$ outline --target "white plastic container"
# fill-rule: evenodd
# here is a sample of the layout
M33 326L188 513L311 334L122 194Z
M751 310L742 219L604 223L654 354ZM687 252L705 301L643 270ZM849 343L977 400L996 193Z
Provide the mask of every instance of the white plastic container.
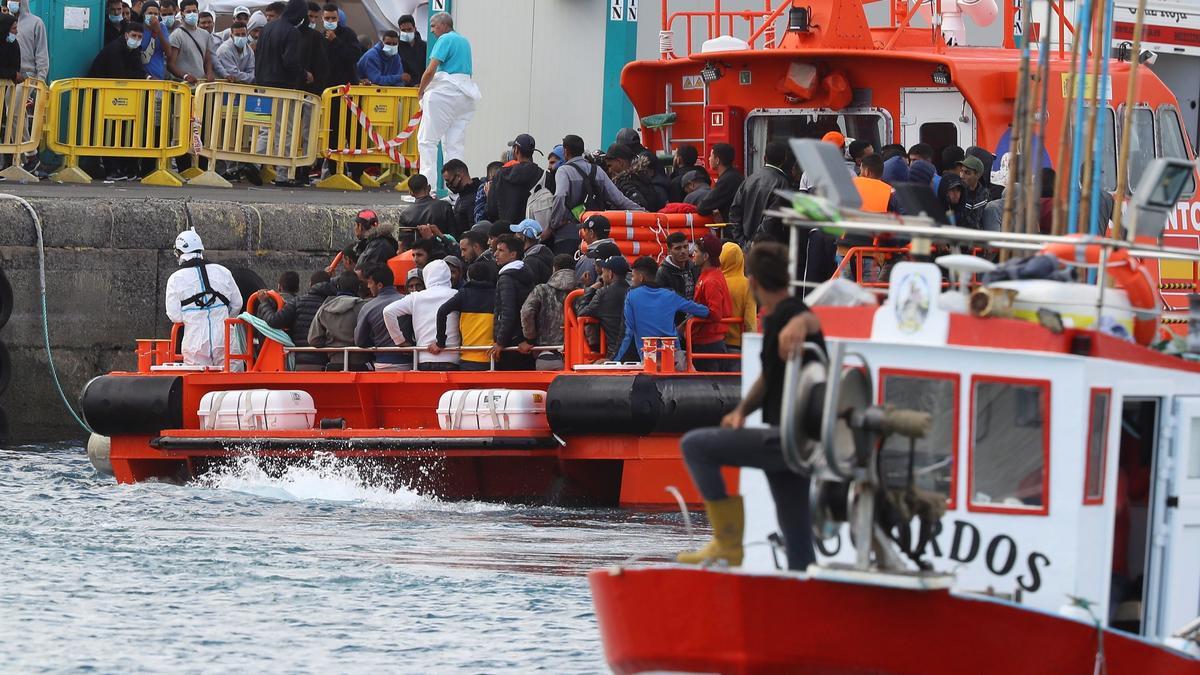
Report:
M549 430L545 409L546 392L536 390L487 389L449 390L440 397L437 410L440 428L444 430Z
M278 390L253 389L209 392L202 397L198 412L201 430L307 430L313 427L316 411L312 396L307 392L300 390Z

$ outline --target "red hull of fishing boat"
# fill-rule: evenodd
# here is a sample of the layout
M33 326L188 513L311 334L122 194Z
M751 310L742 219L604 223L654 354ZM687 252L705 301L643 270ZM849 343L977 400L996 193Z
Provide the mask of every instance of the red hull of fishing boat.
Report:
M1093 626L997 600L956 596L945 590L909 590L872 585L812 580L796 577L671 567L591 571L589 579L608 664L617 672L672 671L737 673L796 672L830 674L886 673L932 675L936 674L1092 673L1097 659L1097 629ZM1103 655L1109 675L1200 674L1200 661L1120 632L1103 632Z

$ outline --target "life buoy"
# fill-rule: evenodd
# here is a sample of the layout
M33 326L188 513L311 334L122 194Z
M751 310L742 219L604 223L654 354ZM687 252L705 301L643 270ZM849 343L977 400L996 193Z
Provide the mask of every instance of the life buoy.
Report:
M629 211L606 211L602 212L588 212L581 215L581 221L585 221L589 216L600 215L607 218L611 226L610 237L617 241L665 242L666 236L674 232L683 232L689 235L689 239L697 239L707 233L707 227L713 224L712 218L692 213L679 213L675 214Z
M283 308L284 304L284 300L280 294L273 290L267 290L266 295L275 303L277 311ZM259 296L256 292L250 295L246 303L245 312L254 315Z
M1132 307L1136 310L1134 316L1134 338L1140 345L1150 345L1158 332L1158 306L1153 281L1148 269L1124 249L1114 249L1107 258L1105 273L1113 278L1126 293ZM1062 261L1098 265L1101 257L1101 247L1095 244L1079 245L1064 243L1046 244L1041 253L1053 255Z

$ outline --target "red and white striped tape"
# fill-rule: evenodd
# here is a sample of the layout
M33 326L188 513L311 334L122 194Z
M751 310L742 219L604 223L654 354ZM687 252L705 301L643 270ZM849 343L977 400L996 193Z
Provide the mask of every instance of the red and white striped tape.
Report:
M328 151L330 155L364 155L373 152L382 152L397 165L406 170L413 170L419 166L419 162L412 162L400 153L400 147L416 131L423 114L421 110L417 110L402 132L394 138L389 140L384 138L374 130L365 111L360 108L349 93L350 85L344 85L339 93L343 99L348 110L358 121L364 132L376 146L375 150L355 149L337 149Z

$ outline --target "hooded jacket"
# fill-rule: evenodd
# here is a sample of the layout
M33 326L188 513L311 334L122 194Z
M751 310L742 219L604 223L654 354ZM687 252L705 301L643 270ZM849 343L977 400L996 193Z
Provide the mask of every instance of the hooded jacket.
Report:
M909 176L910 167L902 157L897 156L889 159L884 163L884 169L881 180L893 187L900 183L904 183L909 181Z
M636 358L631 355L617 353L623 334L623 314L626 295L631 289L623 275L612 282L598 289L589 288L582 297L582 305L577 314L582 317L593 317L599 319L605 338L606 356L609 360L623 360Z
M393 235L394 226L387 224L377 224L367 231L362 239L358 240L355 245L356 265L359 269L366 269L370 267L387 265L388 261L398 253L399 245Z
M355 331L355 346L366 348L395 346L383 320L383 312L386 307L402 297L398 290L393 286L385 286L376 297L368 301L361 309ZM401 363L411 363L411 358L408 354L396 352L381 352L374 355L373 360L378 363L394 364Z
M772 165L764 165L760 170L753 174L738 187L727 215L730 223L729 236L735 242L751 242L760 229L780 241L785 241L782 225L778 217L764 217L765 211L783 203L783 198L776 194L776 190L790 190L792 187L790 179L781 169Z
M694 301L708 308L708 318L715 320L732 317L732 303L729 290L722 272L719 268L706 265L701 271L696 284ZM703 345L725 340L728 324L714 323L701 323L693 329L692 341L694 345Z
M520 313L524 303L534 285L533 276L522 260L518 260L506 265L500 270L497 280L495 295L495 315L493 335L493 342L504 347L517 346L522 340Z
M255 73L255 53L248 43L239 52L232 37L216 48L213 60L213 67L216 74L221 77L234 77L237 83L254 83Z
M524 251L523 258L526 269L530 272L533 285L547 283L552 275L554 252L542 243L538 243Z
M669 256L664 258L656 275L655 282L657 286L671 290L687 300L693 300L696 281L699 271L691 262L686 263L686 267L682 268L677 266ZM686 317L686 313L680 312L674 317L677 325L683 322Z
M29 0L20 0L17 43L21 50L21 71L26 76L46 81L49 67L49 55L46 29L42 19L30 11Z
M358 83L357 65L363 53L354 30L340 23L335 30L335 38L331 41L324 38L324 30L319 31L328 66L328 73L327 82L328 86L335 86Z
M612 179L617 188L630 200L648 211L657 211L666 204L666 189L663 185L663 196L661 196L653 181L655 175L650 162L645 155L637 155L627 170L614 175Z
M548 281L535 287L523 304L520 312L522 331L526 341L538 346L563 345L564 304L567 295L577 288L574 269L562 269L554 272Z
M724 276L731 300L732 306L729 316L742 319L742 323L727 325L726 343L731 346L741 347L743 332L753 332L757 330L757 305L749 286L748 280L744 273L744 256L741 247L732 242L726 242L722 248L720 259L721 272Z
M966 198L966 189L960 177L951 171L942 176L938 189L937 196L942 204L953 216L955 225L966 226L967 219ZM951 204L948 195L950 189L957 187L964 193L957 205Z
M129 49L123 37L112 41L102 47L93 61L87 77L132 80L146 79L146 75L139 48Z
M455 237L459 237L476 223L475 212L476 196L481 186L481 180L473 177L460 191L456 192L457 198L453 206L454 223L453 232L447 232Z
M401 40L398 47L397 55L403 63L403 70L411 76L413 85L417 84L426 69L428 47L426 42L422 37L419 31L415 31L414 40L411 44Z
M4 39L0 39L0 79L9 80L15 80L16 76L21 73L21 49L19 41L10 43ZM16 17L3 13L0 17L0 35L8 35L13 23L17 22Z
M421 272L426 286L425 290L409 294L387 306L383 312L384 323L394 342L399 345L405 340L399 326L399 317L407 315L412 316L414 338L417 346L425 347L437 342L438 318L439 309L457 293L452 287L449 267L444 261L436 260L427 264ZM445 347L458 348L461 344L458 314L452 312L447 318ZM420 353L418 362L457 363L461 357L456 350L435 355L427 352Z
M437 310L437 344L444 348L447 344L447 328L451 313L458 313L458 326L463 347L489 347L493 344L494 320L494 311L496 296L496 287L492 283L478 280L468 280L458 292ZM481 363L487 363L490 359L484 351L463 351L461 357L462 361Z
M356 64L359 77L369 81L376 86L405 86L403 79L404 65L399 55L390 57L383 53L383 45L381 41L363 54Z
M516 164L500 169L496 175L488 194L487 219L492 221L505 220L517 224L525 218L527 203L531 189L541 180L544 170L532 162L519 162Z
M268 24L262 28L255 52L255 72L256 84L287 89L300 89L305 80L304 57L304 50L298 24L307 21L307 0L288 0L288 3L279 19Z
M309 331L315 315L326 299L336 294L336 290L332 282L321 282L310 287L306 293L298 297L295 302L288 303L279 311L264 317L269 326L286 331L298 347L307 347ZM300 353L296 355L296 363L303 364L324 363L328 358L323 354ZM264 308L264 314L268 311Z
M357 326L360 311L365 302L362 298L340 291L336 296L327 299L316 312L308 332L308 344L313 347L355 347L355 330ZM352 366L365 364L370 358L364 354L352 354L349 359ZM330 354L329 359L331 364L343 364L343 354Z

